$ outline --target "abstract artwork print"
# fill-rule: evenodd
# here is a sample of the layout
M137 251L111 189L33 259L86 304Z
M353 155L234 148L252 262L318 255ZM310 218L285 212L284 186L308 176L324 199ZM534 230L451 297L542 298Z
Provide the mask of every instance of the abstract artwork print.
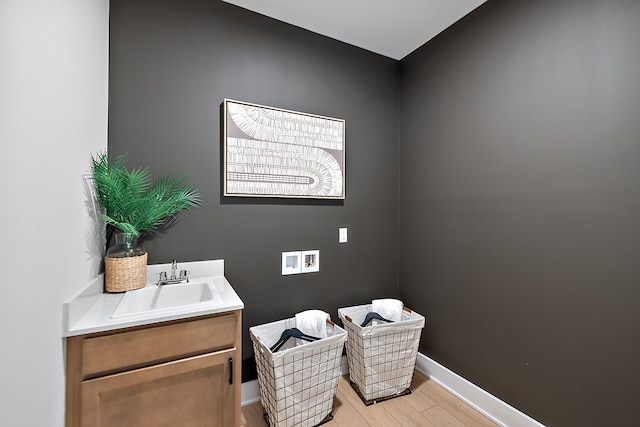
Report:
M291 111L231 100L224 100L223 166L224 196L315 198L320 199L345 199L345 120Z

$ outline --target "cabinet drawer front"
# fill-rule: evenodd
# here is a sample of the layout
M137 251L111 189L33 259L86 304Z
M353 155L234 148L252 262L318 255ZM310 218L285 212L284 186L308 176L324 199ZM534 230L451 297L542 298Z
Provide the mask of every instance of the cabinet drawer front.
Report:
M83 378L135 368L188 356L234 347L236 330L236 314L226 314L219 316L165 325L85 339L83 343L82 370Z

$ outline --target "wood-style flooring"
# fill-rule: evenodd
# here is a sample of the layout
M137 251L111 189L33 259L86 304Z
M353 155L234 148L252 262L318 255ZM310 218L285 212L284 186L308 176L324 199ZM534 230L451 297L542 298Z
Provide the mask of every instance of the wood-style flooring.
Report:
M337 394L334 403L333 420L323 424L323 427L380 427L403 426L438 427L496 427L497 425L467 404L418 372L415 372L411 389L411 394L366 406L350 385L348 376L339 377ZM263 408L259 402L242 407L242 415L241 426L246 427L262 427L267 425L263 418Z

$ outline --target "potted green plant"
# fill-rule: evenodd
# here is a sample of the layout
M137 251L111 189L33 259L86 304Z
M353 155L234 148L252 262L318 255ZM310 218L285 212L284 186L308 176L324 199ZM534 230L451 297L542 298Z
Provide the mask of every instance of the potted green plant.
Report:
M140 288L146 286L147 253L136 242L144 234L163 226L179 212L199 206L201 203L199 191L185 183L185 176L169 175L159 178L152 183L148 170L144 168L129 170L125 167L126 155L121 155L111 162L107 153L100 153L91 159L93 179L97 201L103 209L102 216L107 225L107 243L114 233L116 242L107 252L105 258L105 291L110 292L121 292Z

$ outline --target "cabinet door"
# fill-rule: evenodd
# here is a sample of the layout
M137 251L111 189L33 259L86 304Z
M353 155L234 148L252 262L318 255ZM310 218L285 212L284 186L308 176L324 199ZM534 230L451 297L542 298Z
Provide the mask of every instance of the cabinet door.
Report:
M235 419L234 391L238 384L230 384L232 359L235 349L229 349L224 351L216 352L81 382L81 427L217 427L234 426Z

